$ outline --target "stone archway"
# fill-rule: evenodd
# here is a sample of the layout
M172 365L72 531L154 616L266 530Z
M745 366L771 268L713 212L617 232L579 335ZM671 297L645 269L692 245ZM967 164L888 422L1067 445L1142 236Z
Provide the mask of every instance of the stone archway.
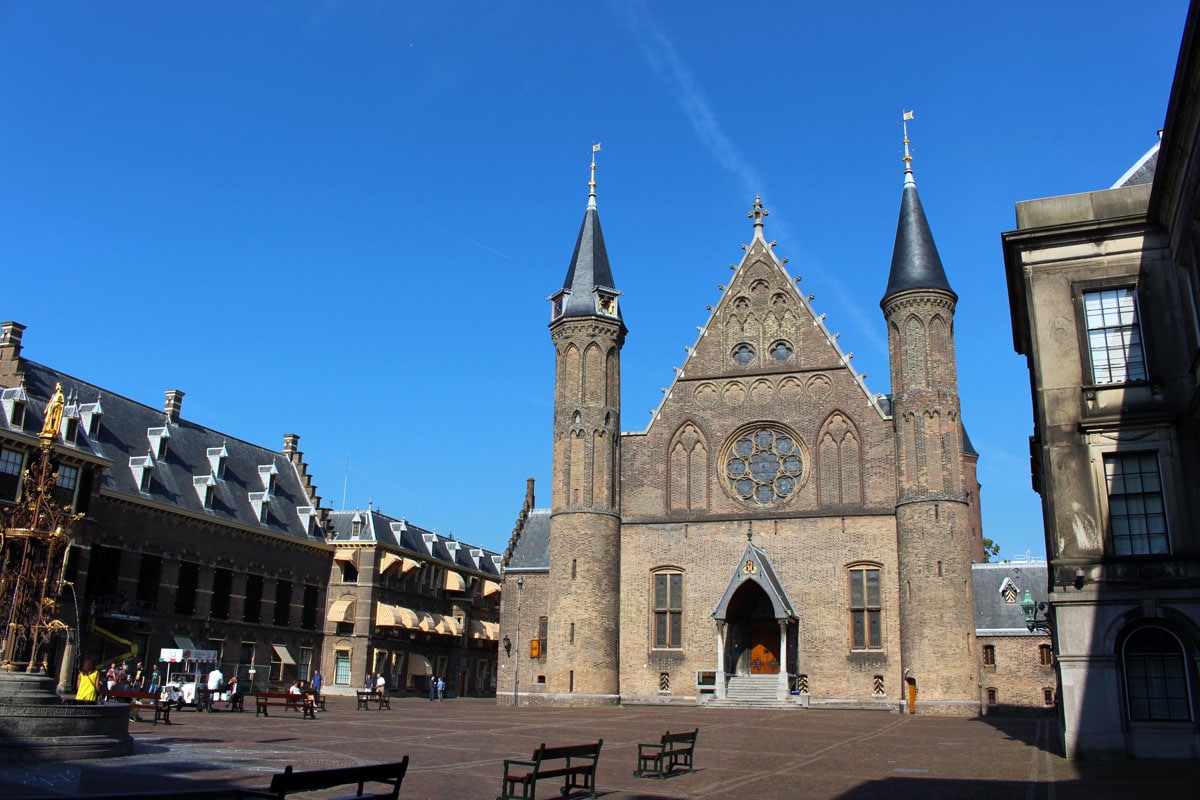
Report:
M729 674L778 674L783 660L780 645L779 625L769 596L756 582L747 581L740 586L731 599L726 612L726 622L728 633L726 640L726 663Z

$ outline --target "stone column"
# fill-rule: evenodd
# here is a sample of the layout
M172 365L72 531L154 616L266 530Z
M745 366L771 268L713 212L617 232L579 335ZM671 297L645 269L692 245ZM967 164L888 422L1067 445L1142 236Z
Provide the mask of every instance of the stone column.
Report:
M717 644L717 655L715 683L715 688L716 698L720 700L726 698L725 661L725 639L724 635L726 623L722 620L716 620L717 632L716 640Z
M59 670L57 693L63 697L74 697L75 688L74 684L75 674L76 644L73 637L69 637L65 644Z
M787 648L787 630L788 620L785 618L778 621L780 633L779 660L780 665L778 674L777 695L777 699L784 702L788 697Z

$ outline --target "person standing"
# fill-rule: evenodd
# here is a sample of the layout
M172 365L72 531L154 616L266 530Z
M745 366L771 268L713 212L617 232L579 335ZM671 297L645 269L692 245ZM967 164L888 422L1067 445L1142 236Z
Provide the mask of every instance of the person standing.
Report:
M435 676L431 677L429 685L429 699L431 702L435 700L437 696L437 688L438 678Z
M75 699L79 702L95 703L99 700L101 693L100 689L101 683L100 675L93 662L90 658L83 661L77 682L77 691Z
M319 698L321 694L323 685L323 677L319 669L315 669L313 674L311 683L312 687L312 691L315 698Z
M212 701L218 698L219 694L223 688L224 682L224 676L218 665L214 664L213 669L208 673L207 683L208 697L202 708L201 702L197 702L197 710L212 711Z
M375 683L375 690L377 695L381 698L384 696L386 689L386 680L384 675L382 672L377 675Z
M160 689L161 677L157 663L155 664L148 680L147 691L154 694L158 693Z
M444 692L445 684L443 678L439 677L437 680L437 697L440 702L444 696Z

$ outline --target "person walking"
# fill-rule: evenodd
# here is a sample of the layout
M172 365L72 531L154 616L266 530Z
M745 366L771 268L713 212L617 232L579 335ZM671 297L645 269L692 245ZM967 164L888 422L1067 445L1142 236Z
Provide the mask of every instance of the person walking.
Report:
M319 699L322 691L323 683L323 677L319 669L316 669L313 674L311 684L312 692L315 701L319 704ZM319 705L317 709L322 710Z

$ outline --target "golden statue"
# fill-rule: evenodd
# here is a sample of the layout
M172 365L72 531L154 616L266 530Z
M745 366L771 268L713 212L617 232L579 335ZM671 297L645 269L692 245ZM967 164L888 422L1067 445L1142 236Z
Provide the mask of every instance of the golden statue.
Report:
M56 384L56 388L46 407L44 424L40 436L53 438L57 437L60 429L65 401L62 389L61 382Z

